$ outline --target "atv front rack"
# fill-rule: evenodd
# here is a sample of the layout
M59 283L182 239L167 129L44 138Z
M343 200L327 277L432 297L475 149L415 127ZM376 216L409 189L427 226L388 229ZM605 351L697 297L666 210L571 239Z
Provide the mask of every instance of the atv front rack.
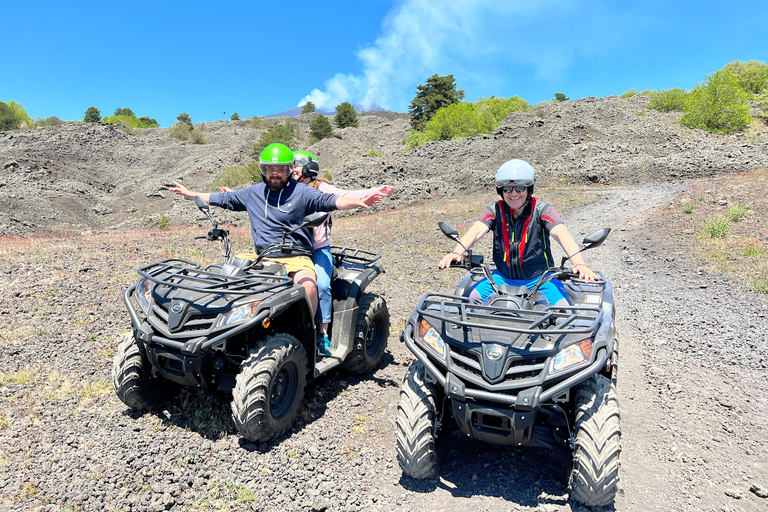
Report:
M166 259L137 269L139 275L157 284L199 293L231 295L250 295L292 285L293 281L291 277L249 272L245 275L230 276L201 269L199 264L183 259Z
M381 259L381 255L376 253L359 249L332 245L330 247L336 267L345 262L358 266L367 267L372 267L374 263Z
M541 310L532 310L518 309L519 296L504 296L496 297L489 306L476 304L467 297L437 293L428 293L422 299L416 309L420 315L463 327L479 328L534 335L553 334L589 334L594 332L600 324L604 314L603 310L597 306L587 305L546 306Z

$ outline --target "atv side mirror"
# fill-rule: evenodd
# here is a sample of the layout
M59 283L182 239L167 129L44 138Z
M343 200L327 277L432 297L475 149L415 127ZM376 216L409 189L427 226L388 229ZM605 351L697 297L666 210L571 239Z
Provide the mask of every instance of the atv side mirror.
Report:
M328 212L318 212L311 214L304 217L302 225L305 227L309 227L313 228L321 226L326 220L328 216Z
M603 228L583 238L583 245L588 249L597 247L601 245L607 237L611 230L611 228Z
M196 195L194 199L196 206L202 211L207 213L208 212L210 208L208 204L201 197Z
M439 222L438 225L444 235L449 238L459 243L459 234L457 230L450 225L444 222Z

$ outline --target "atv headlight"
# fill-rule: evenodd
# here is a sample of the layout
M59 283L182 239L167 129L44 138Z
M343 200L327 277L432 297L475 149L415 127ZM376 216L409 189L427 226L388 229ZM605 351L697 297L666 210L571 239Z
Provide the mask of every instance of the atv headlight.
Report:
M584 339L577 343L573 344L561 350L553 359L551 363L550 375L552 375L565 371L589 361L592 354L593 344L591 339Z
M138 301L141 307L145 314L148 314L151 297L151 293L152 283L150 280L145 278L146 279L141 280L137 286L136 291L138 297Z
M229 312L224 315L220 316L214 328L218 328L247 321L254 317L260 304L260 301L255 302L235 307Z
M441 337L438 333L429 323L422 319L418 325L418 338L421 342L424 345L428 348L435 354L442 358L445 358L445 344Z

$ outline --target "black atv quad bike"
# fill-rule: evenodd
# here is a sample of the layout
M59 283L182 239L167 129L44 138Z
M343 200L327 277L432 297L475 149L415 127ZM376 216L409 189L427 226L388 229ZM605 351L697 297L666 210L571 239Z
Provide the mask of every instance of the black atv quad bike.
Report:
M277 251L287 254L309 254L306 250L285 241L288 231L280 243L272 244L254 260L232 257L228 231L212 221L207 203L196 197L196 203L214 226L205 238L223 245L224 261L202 268L196 263L181 259L167 259L138 269L139 280L125 291L124 298L133 327L118 346L113 362L112 381L117 395L130 409L145 410L154 408L178 393L182 386L231 391L234 423L241 436L253 441L269 441L281 435L290 427L298 412L308 377L317 377L339 366L358 374L368 373L379 364L388 343L389 315L384 299L364 291L369 283L383 271L379 255L362 250L333 246L334 268L332 279L333 312L331 328L332 355L320 356L317 351L315 325L308 296L302 286L294 284L282 265L262 261L263 255ZM300 228L320 226L328 214L318 213L307 216Z
M442 437L457 429L475 439L501 445L518 446L529 445L568 450L573 457L569 481L571 497L591 507L611 503L617 491L620 447L620 416L616 388L618 336L615 328L612 286L599 271L597 281L586 283L564 266L567 260L543 273L533 290L496 285L482 256L467 251L455 266L470 270L453 294L428 293L422 298L409 319L400 338L418 359L410 366L401 388L397 420L397 457L404 474L417 479L434 477L438 470L437 447ZM572 305L551 307L538 291L541 284L558 278L564 285ZM485 276L494 284L494 293L482 304L474 304L464 293ZM611 229L605 228L585 237L581 250L600 246ZM442 233L460 244L458 231L440 222Z

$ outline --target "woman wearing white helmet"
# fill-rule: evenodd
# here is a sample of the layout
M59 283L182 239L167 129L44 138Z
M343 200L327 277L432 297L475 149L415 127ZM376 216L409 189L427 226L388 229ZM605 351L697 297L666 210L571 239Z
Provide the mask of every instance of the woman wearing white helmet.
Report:
M529 289L533 288L542 272L554 264L550 246L550 234L560 244L566 254L575 254L579 247L573 239L553 206L541 198L533 196L535 185L535 173L531 165L522 160L515 159L505 162L498 170L495 178L497 191L501 199L486 207L478 219L460 240L468 248L490 231L494 231L493 258L496 268L493 273L494 281L512 286L526 285ZM555 280L545 284L540 290L552 305L568 303L560 281ZM571 258L573 272L578 273L580 279L590 281L595 279L595 274L584 262L581 254L577 254ZM492 292L492 286L484 279L474 287L469 296L477 300L485 300ZM461 260L464 249L457 244L454 251L443 257L438 268L447 268L452 262Z

